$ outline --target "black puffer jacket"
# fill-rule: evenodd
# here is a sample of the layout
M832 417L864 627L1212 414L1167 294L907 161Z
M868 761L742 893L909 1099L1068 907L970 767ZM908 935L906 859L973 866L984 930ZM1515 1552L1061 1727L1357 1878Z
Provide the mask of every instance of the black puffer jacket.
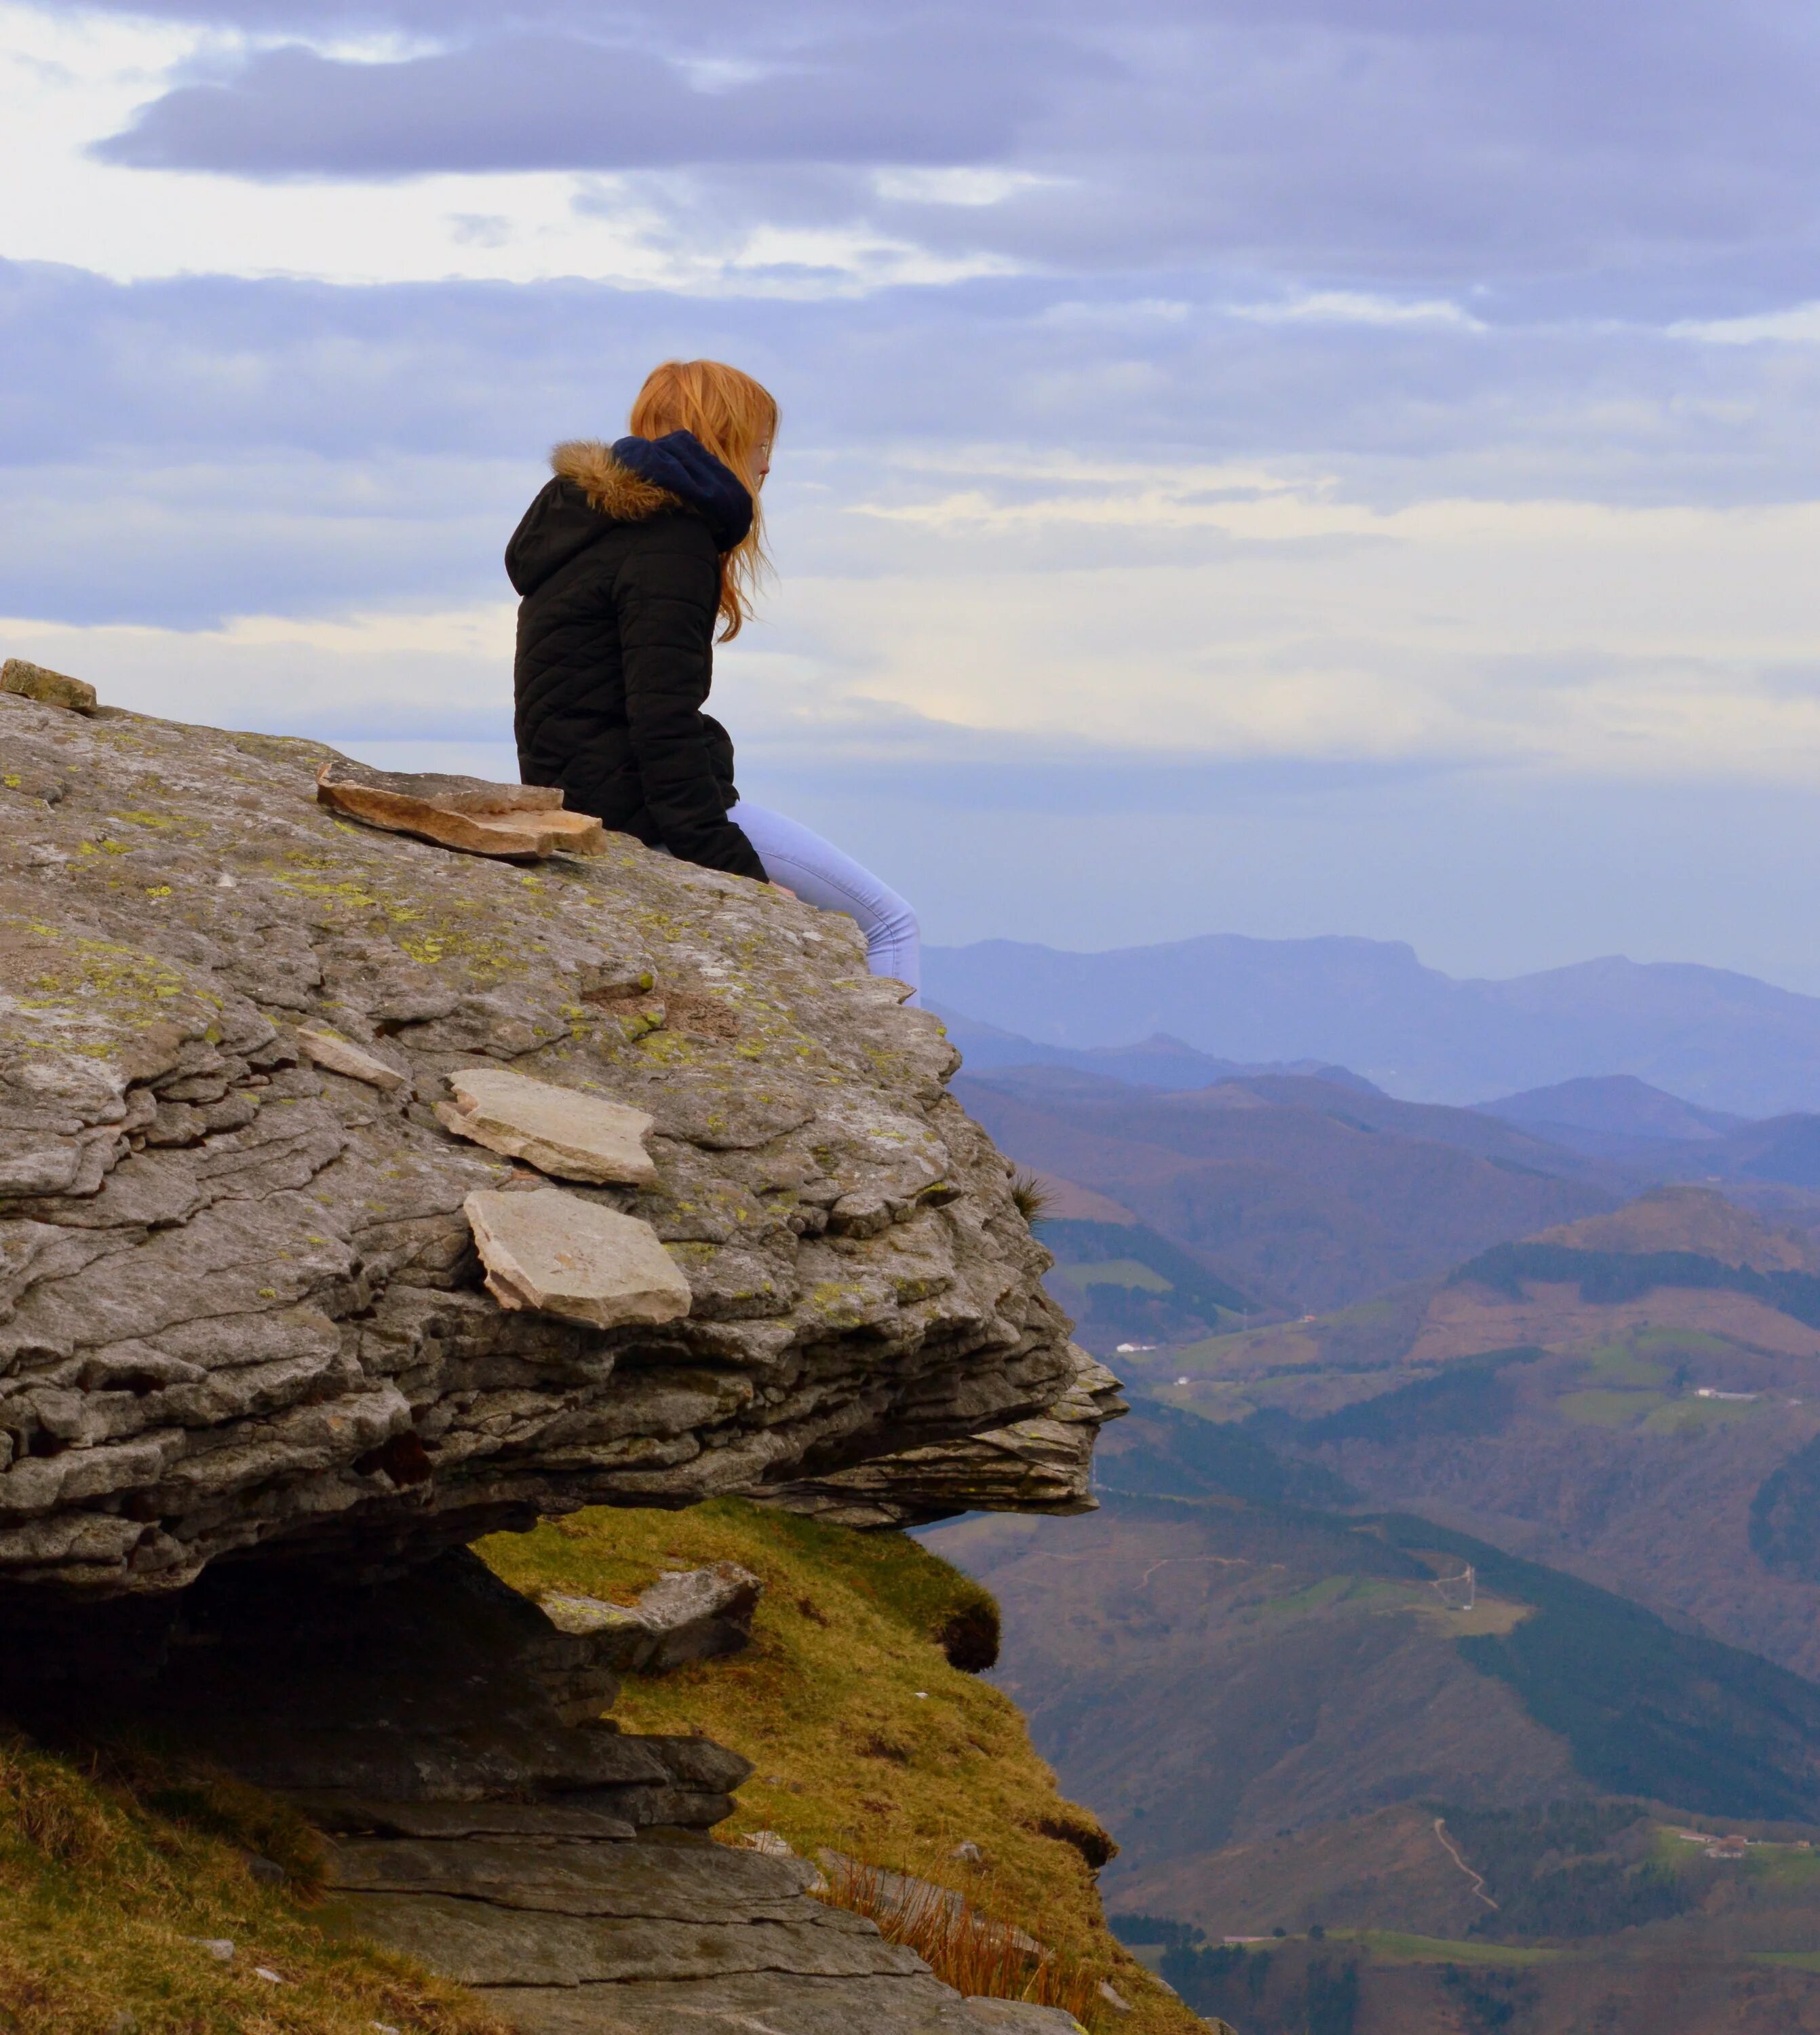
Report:
M709 691L722 554L739 543L751 525L751 498L737 478L686 432L657 439L564 444L551 456L555 476L532 502L506 551L506 570L521 600L515 668L515 730L522 781L562 788L569 808L597 815L607 826L701 865L765 880L765 866L727 811L735 800L731 739L702 709Z

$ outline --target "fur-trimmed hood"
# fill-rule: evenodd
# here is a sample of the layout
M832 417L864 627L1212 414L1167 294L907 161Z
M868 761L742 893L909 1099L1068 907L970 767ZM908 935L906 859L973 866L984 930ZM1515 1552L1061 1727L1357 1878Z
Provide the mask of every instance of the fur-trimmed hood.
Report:
M680 498L667 488L648 480L618 458L615 449L601 441L580 438L558 445L551 453L550 467L558 479L570 481L583 491L592 510L619 521L641 521L664 510L682 506Z
M675 510L694 511L707 523L718 551L729 551L743 539L752 524L751 496L735 475L687 432L678 431L653 441L627 436L610 446L595 440L569 441L555 447L550 461L555 479L540 492L513 536L505 555L508 574L520 595L528 595L615 525L641 521Z

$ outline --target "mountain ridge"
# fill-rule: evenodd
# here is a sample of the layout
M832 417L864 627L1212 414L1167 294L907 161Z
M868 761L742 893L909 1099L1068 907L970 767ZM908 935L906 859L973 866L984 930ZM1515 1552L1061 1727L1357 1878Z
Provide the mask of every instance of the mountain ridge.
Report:
M1242 1438L1339 1479L1367 1506L1410 1512L1618 1592L1811 1677L1820 1673L1820 1562L1801 1523L1820 1477L1820 1404L1811 1387L1820 1356L1820 1279L1811 1240L1761 1222L1709 1190L1679 1187L1525 1240L1495 1246L1448 1273L1333 1314L1119 1357L1129 1390L1218 1426L1221 1462L1233 1461Z
M1545 1145L1525 1130L1474 1112L1397 1099L1303 1076L1250 1077L1177 1094L1138 1089L1064 1066L1036 1066L957 1076L953 1093L1014 1160L1109 1197L1198 1258L1210 1273L1273 1311L1291 1314L1346 1304L1426 1273L1441 1273L1477 1249L1619 1205L1635 1190L1626 1177L1580 1153Z
M1042 1045L1090 1051L1166 1033L1205 1055L1243 1063L1307 1061L1337 1064L1406 1099L1461 1104L1589 1076L1630 1074L1698 1106L1758 1117L1820 1107L1820 1000L1733 971L1682 962L1638 963L1612 956L1502 980L1452 977L1423 963L1408 944L1337 935L1283 942L1211 934L1176 942L1082 954L1004 939L925 950L925 984L931 999L981 1025L1023 1034Z

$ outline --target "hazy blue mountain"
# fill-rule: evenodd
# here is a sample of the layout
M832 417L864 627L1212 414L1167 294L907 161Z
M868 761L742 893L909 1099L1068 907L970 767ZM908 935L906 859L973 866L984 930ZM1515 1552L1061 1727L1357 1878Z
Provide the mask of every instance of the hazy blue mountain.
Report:
M1081 954L1006 940L927 951L925 979L931 998L985 1025L1022 1034L1038 1044L1074 1049L1126 1046L1163 1032L1202 1054L1249 1063L1307 1060L1341 1064L1401 1097L1457 1104L1596 1076L1629 1074L1705 1108L1758 1116L1820 1108L1820 1001L1724 970L1682 964L1638 964L1615 957L1502 981L1456 980L1422 965L1408 945L1349 938L1277 941L1217 935L1169 944Z
M1720 1140L1744 1127L1746 1119L1733 1113L1700 1108L1629 1074L1581 1078L1478 1104L1479 1111L1547 1139L1600 1157L1624 1157L1642 1153L1654 1145L1670 1142L1695 1144Z
M1619 1205L1633 1191L1626 1173L1474 1111L1410 1102L1305 1076L1245 1077L1195 1090L1158 1093L1068 1066L1027 1066L958 1075L953 1092L1013 1160L1107 1198L1186 1251L1251 1304L1287 1315L1348 1305L1406 1281L1441 1272L1477 1250ZM1179 1311L1176 1273L1153 1262L1149 1279L1128 1262L1142 1254L1108 1239L1068 1276L1076 1286L1121 1279L1132 1294L1150 1292L1159 1304L1153 1325L1140 1321L1134 1299L1122 1314L1106 1304L1076 1312L1086 1347L1104 1353L1120 1341L1170 1339L1180 1332L1161 1318Z
M1216 1058L1162 1033L1131 1045L1078 1048L1044 1043L977 1021L938 1003L932 1003L972 1074L1017 1066L1059 1066L1104 1076L1138 1087L1183 1091L1208 1087L1234 1078L1269 1074L1312 1077L1365 1093L1378 1093L1374 1085L1344 1067L1310 1061L1247 1063Z
M1636 1182L1685 1180L1720 1183L1744 1194L1757 1185L1803 1191L1799 1201L1786 1194L1762 1203L1765 1211L1811 1229L1818 1219L1811 1197L1820 1187L1820 1115L1797 1112L1757 1121L1687 1103L1632 1076L1582 1078L1478 1105L1473 1114L1490 1116L1546 1142L1619 1167Z

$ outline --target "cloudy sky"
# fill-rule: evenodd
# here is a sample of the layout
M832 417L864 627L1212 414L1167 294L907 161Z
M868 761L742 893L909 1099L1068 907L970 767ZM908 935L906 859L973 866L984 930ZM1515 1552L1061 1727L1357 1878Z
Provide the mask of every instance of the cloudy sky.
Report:
M1125 0L1124 5L716 0L137 0L137 5L0 4L0 648L88 676L114 701L184 717L315 734L374 761L509 772L511 603L498 556L556 438L617 431L645 369L674 353L731 359L775 388L786 425L767 499L779 577L762 623L722 656L716 699L740 743L743 788L829 831L914 897L936 939L1011 935L1091 948L1214 931L1400 938L1455 972L1506 974L1611 952L1719 963L1820 992L1820 13L1790 0Z

